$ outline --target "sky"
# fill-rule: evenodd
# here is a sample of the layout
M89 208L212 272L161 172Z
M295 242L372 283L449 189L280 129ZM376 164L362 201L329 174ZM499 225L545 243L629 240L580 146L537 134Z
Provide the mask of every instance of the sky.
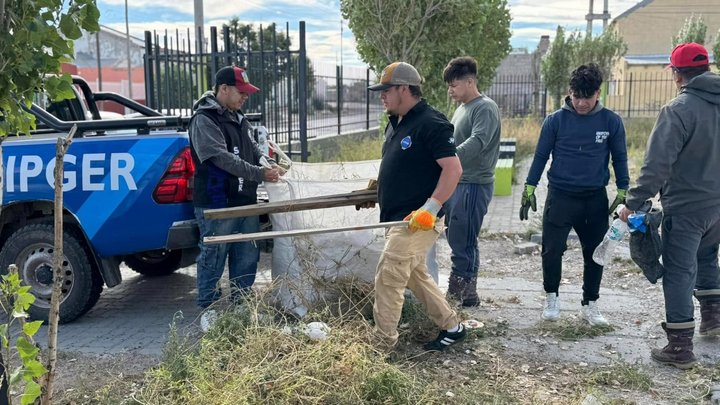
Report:
M239 17L240 22L266 26L274 22L283 30L288 22L293 45L297 45L298 20L306 21L306 37L308 53L312 60L334 64L342 62L346 66L365 66L355 51L355 41L346 21L341 18L339 0L204 0L204 21L207 32L212 25L221 28L231 17ZM589 12L589 0L508 0L512 18L511 29L512 33L511 44L514 48L526 48L531 51L536 47L541 35L549 35L552 39L558 24L571 31L576 30L585 31L587 23L584 16ZM130 34L143 39L145 30L170 31L174 37L177 28L181 31L180 38L187 38L187 29L193 27L194 0L97 0L101 12L100 23L125 33L125 6L127 1ZM610 0L609 11L612 19L636 4L640 0ZM603 0L594 0L594 13L602 14ZM601 32L602 22L595 20L593 32Z

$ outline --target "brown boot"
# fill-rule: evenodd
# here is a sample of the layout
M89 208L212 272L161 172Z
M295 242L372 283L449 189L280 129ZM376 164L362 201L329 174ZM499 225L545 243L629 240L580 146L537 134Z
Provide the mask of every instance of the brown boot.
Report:
M699 334L702 336L716 336L720 335L720 290L715 289L711 290L697 290L693 293L700 303L701 317L701 323L699 329Z
M651 349L651 355L652 359L660 363L673 366L682 369L688 369L693 367L696 363L696 359L693 353L693 345L694 321L680 323L668 323L664 322L661 324L667 335L668 343L663 349Z
M449 281L449 286L447 294L447 299L459 303L464 307L474 307L480 305L480 299L477 293L477 277L465 278L451 274Z
M720 303L708 303L700 300L701 322L699 328L699 334L702 336L716 336L720 335Z

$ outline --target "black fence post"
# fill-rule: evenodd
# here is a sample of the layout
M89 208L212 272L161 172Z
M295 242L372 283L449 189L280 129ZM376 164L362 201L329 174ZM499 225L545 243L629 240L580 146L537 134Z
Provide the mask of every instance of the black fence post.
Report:
M543 118L547 116L547 102L548 90L546 86L543 90L542 98L541 113L541 118Z
M265 64L265 53L264 42L263 27L261 24L259 28L260 63L259 67L257 71L260 77L260 88L262 92L267 92L266 83L266 73L264 68ZM263 125L266 121L265 96L261 96L260 101L260 109Z
M301 162L307 162L308 155L307 134L307 60L305 34L305 21L300 21L300 34L299 65L299 75L300 79L299 83L298 100L299 104L298 108L299 118L300 143L301 149Z
M630 118L631 117L632 109L632 99L633 79L633 75L634 74L630 73L629 78L629 80L627 84L628 88L628 102L627 106L628 110L627 113L627 117Z
M368 89L370 85L370 69L366 69L365 90L365 95L366 95L365 99L366 103L365 107L366 113L366 125L365 129L369 131L370 125L370 90Z
M224 51L226 55L224 63L224 66L228 66L232 65L233 61L232 54L233 56L233 49L231 40L230 35L230 29L228 25L223 25L222 29L223 35L223 41Z
M144 59L146 68L144 69L145 79L145 83L146 103L150 108L154 108L155 104L155 89L153 77L153 72L152 53L153 47L152 42L152 35L150 31L144 31L145 45L145 52Z
M341 134L342 124L341 116L342 114L342 67L336 64L336 101L337 109L336 107L337 117L337 134Z
M215 73L219 70L218 61L218 54L219 54L218 50L217 31L217 27L213 26L210 29L210 42L211 48L210 53L211 73L211 77L213 77Z

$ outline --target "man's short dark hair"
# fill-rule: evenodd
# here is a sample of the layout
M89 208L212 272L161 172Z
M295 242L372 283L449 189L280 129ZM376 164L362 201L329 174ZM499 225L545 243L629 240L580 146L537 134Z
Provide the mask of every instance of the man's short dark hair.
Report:
M422 91L420 86L408 85L411 95L414 96L416 98L421 98L422 96Z
M681 68L677 68L673 67L672 69L680 74L681 78L682 78L684 83L688 82L694 78L710 70L709 65L704 65L700 66Z
M598 65L594 63L591 63L587 65L582 65L577 68L571 73L570 84L570 90L575 97L582 98L587 98L591 97L599 90L603 80L602 74Z
M474 79L477 77L477 63L475 59L469 56L453 58L444 69L443 74L443 78L446 83L450 83L454 80L458 80L470 77Z

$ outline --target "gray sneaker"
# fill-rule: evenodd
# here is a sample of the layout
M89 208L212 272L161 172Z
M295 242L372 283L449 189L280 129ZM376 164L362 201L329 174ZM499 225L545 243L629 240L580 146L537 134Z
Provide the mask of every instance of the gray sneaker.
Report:
M557 293L546 293L546 296L542 319L548 321L557 321L560 316L559 302L559 298Z
M581 305L581 314L584 319L592 326L606 326L610 324L604 317L601 313L597 305L597 301L588 301L588 305Z

